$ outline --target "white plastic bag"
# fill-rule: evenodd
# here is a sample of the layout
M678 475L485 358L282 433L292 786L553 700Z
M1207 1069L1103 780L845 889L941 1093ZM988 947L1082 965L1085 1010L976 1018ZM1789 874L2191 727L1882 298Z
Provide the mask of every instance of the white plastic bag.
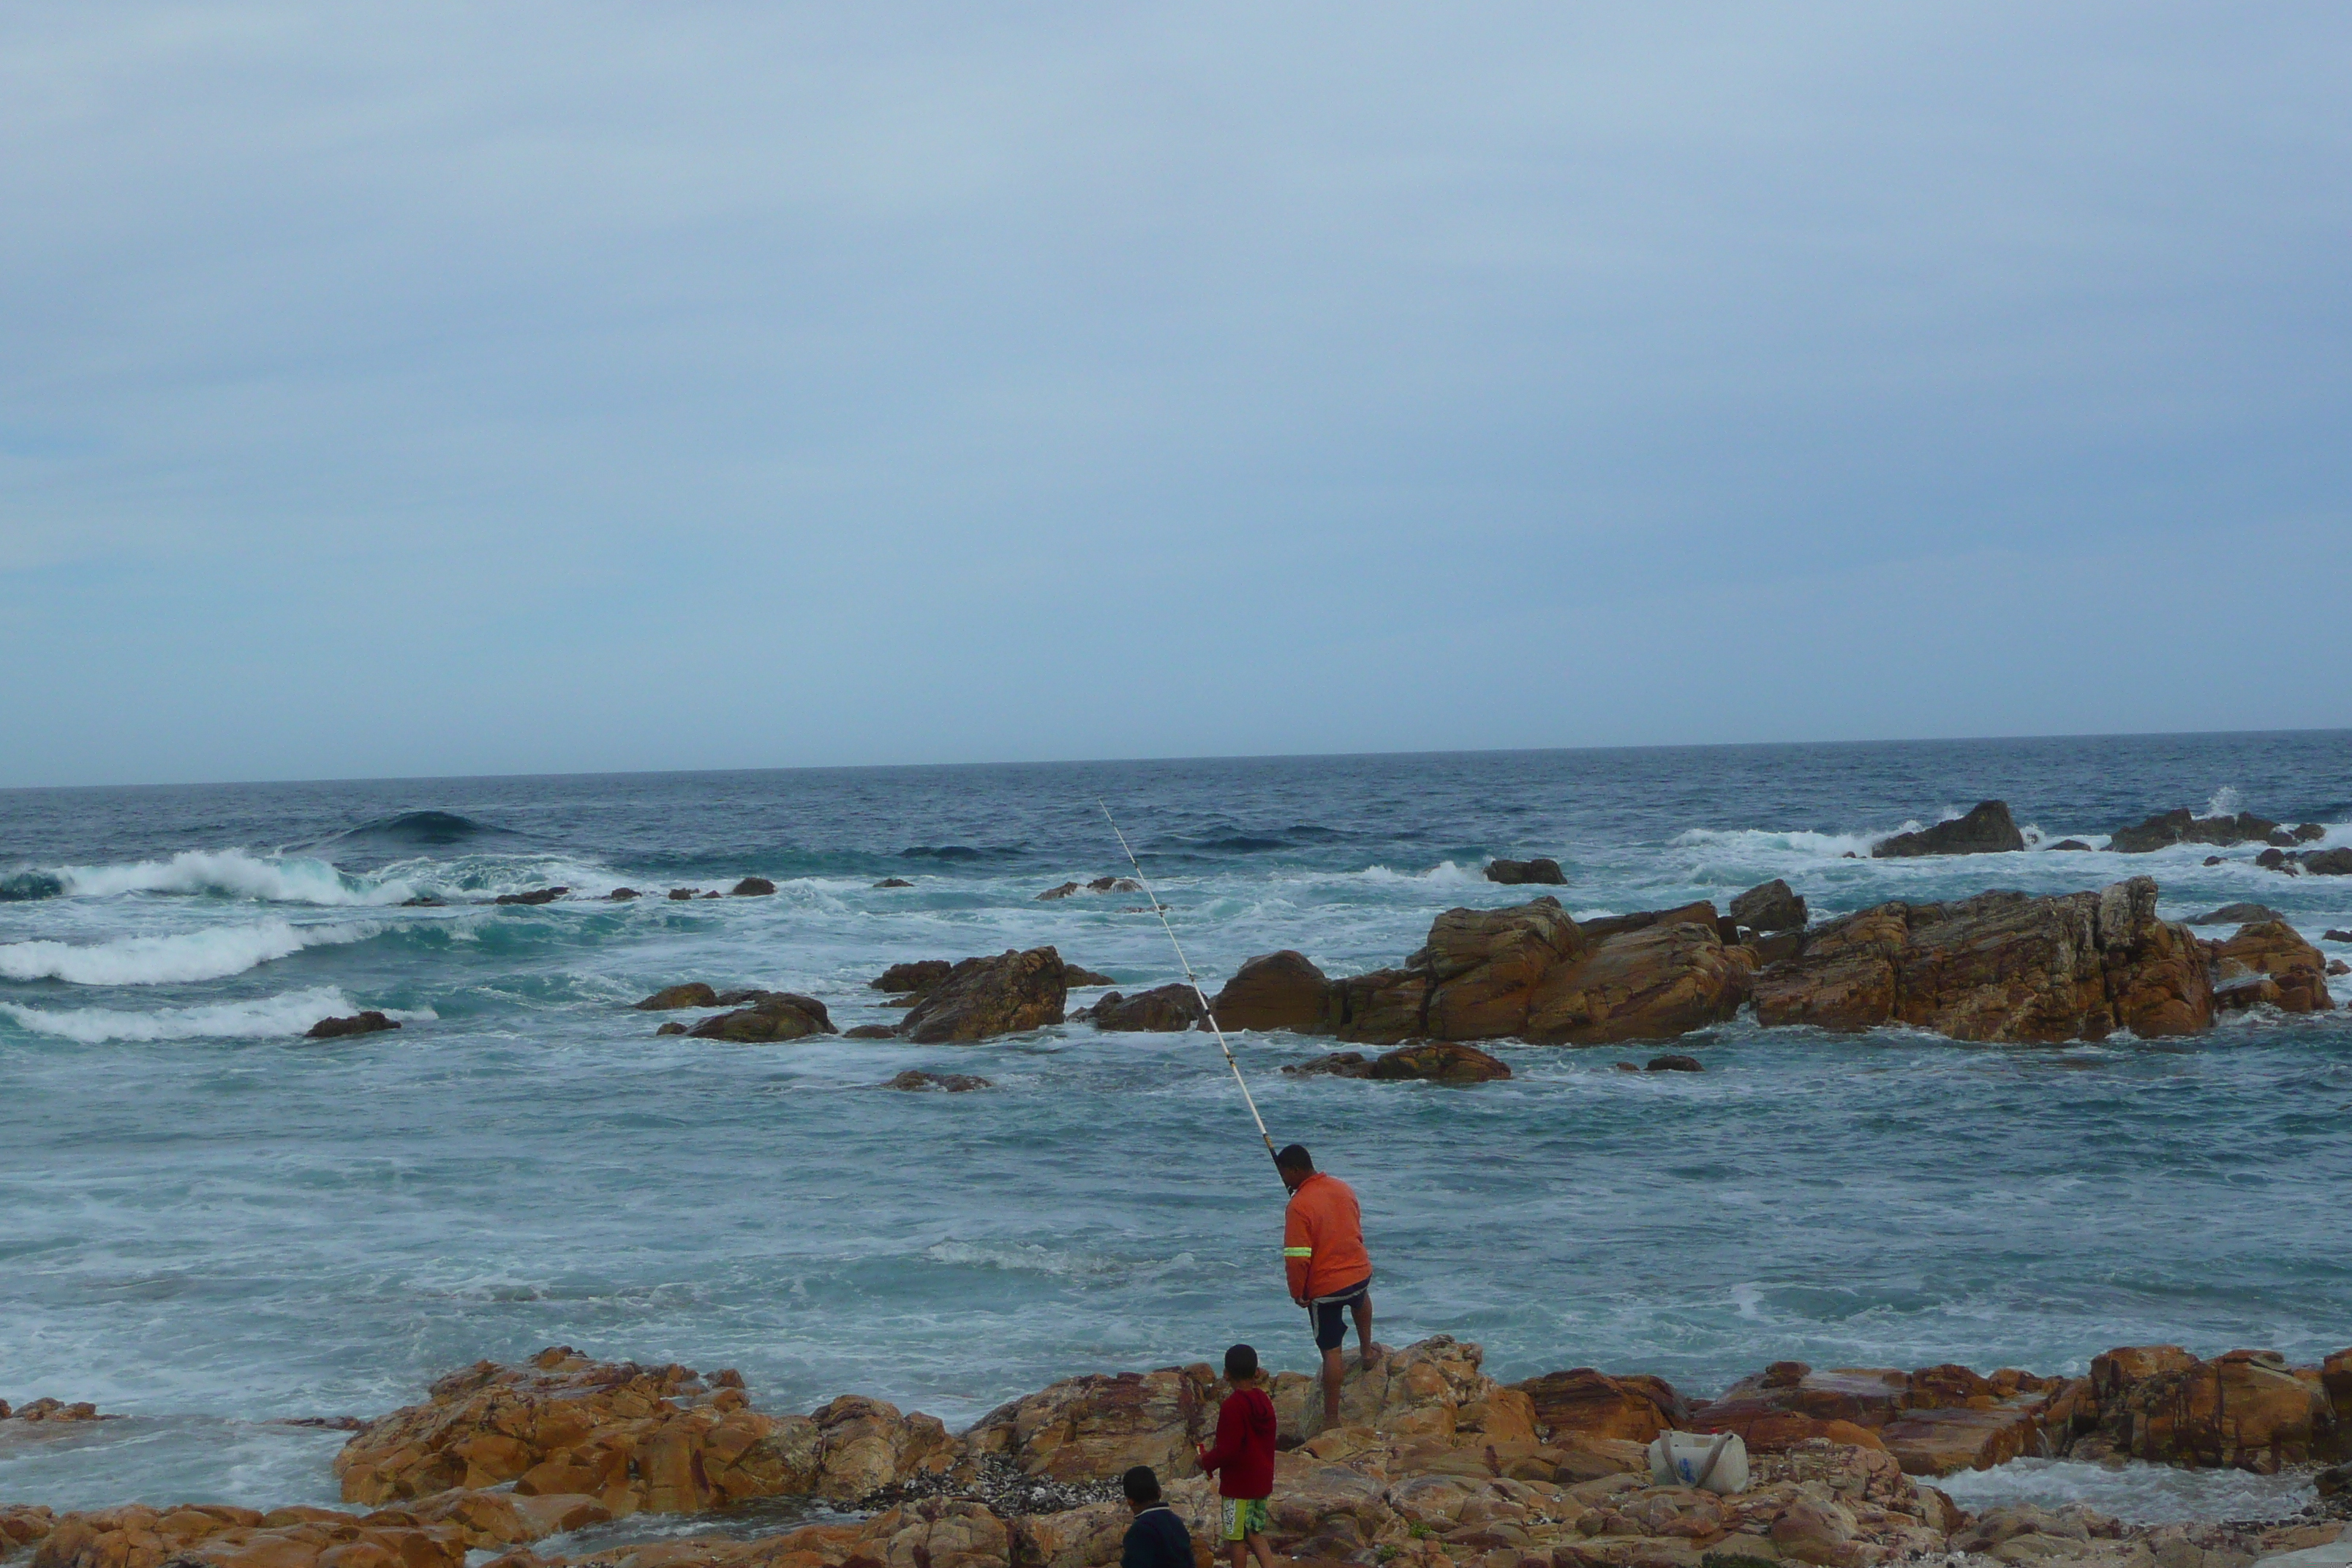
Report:
M1745 1441L1736 1434L1707 1435L1670 1431L1662 1434L1649 1445L1648 1454L1654 1484L1696 1487L1722 1495L1744 1491L1750 1475Z

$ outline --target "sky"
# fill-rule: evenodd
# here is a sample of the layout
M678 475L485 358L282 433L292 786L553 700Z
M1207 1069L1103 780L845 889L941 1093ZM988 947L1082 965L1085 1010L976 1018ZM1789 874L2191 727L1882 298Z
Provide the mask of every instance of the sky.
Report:
M2352 723L2352 10L2331 5L939 5L25 3L0 9L0 785L2321 727Z

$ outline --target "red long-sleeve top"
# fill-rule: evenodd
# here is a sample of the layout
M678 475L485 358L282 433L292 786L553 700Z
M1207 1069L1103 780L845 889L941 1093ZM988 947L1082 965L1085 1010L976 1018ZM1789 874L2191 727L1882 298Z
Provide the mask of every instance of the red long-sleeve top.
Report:
M1229 1498L1260 1499L1271 1496L1278 1422L1270 1397L1261 1386L1240 1388L1227 1396L1221 1405L1214 1444L1200 1455L1202 1470L1219 1474L1219 1495Z

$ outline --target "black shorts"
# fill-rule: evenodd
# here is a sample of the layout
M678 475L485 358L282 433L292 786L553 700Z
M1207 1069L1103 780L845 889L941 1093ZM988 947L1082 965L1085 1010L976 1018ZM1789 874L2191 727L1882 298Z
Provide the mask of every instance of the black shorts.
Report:
M1367 1299L1371 1279L1368 1278L1331 1297L1318 1299L1312 1307L1317 1348L1327 1352L1337 1349L1344 1342L1347 1331L1347 1316L1350 1309Z

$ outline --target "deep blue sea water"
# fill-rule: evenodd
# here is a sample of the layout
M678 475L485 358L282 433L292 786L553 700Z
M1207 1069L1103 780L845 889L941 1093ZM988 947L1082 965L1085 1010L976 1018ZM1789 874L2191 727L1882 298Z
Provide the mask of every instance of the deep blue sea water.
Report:
M566 1342L601 1355L742 1368L761 1403L791 1409L857 1390L963 1421L1059 1375L1209 1357L1237 1337L1300 1369L1312 1351L1280 1284L1278 1188L1209 1037L1098 1034L1082 1024L970 1047L826 1041L761 1047L663 1037L627 1002L680 979L813 992L843 1026L896 1017L864 984L890 962L1046 943L1132 988L1176 977L1166 939L1133 894L1036 901L1045 887L1125 870L1095 802L1117 811L1213 984L1246 955L1292 945L1336 973L1399 961L1443 908L1517 900L1475 874L1491 855L1557 857L1577 915L1663 907L1786 876L1822 916L1890 899L2075 889L2150 872L2173 919L2242 899L2278 908L2309 936L2352 924L2352 879L2288 878L2187 848L2138 857L2044 852L1895 863L1842 858L1883 834L2004 797L2042 843L2106 832L2172 805L2244 807L2352 842L2352 733L2279 734L0 792L0 1397L89 1399L139 1419L0 1443L0 1501L331 1500L333 1435L269 1425L278 1417L382 1413L454 1364ZM2352 1342L2352 1025L2338 1016L2237 1018L2198 1041L2015 1049L1729 1026L1695 1038L1704 1076L1618 1074L1624 1050L1502 1047L1517 1077L1471 1090L1282 1077L1323 1043L1246 1035L1235 1046L1278 1139L1305 1141L1364 1197L1385 1341L1444 1331L1482 1342L1505 1377L1578 1364L1655 1372L1705 1394L1771 1360L2074 1370L2121 1342L2270 1346L2302 1360ZM461 901L539 886L723 889L748 873L780 882L775 898L504 907ZM994 1089L954 1097L875 1089L906 1066L982 1073ZM300 1037L315 1019L364 1006L403 1017L401 1031L323 1044Z

